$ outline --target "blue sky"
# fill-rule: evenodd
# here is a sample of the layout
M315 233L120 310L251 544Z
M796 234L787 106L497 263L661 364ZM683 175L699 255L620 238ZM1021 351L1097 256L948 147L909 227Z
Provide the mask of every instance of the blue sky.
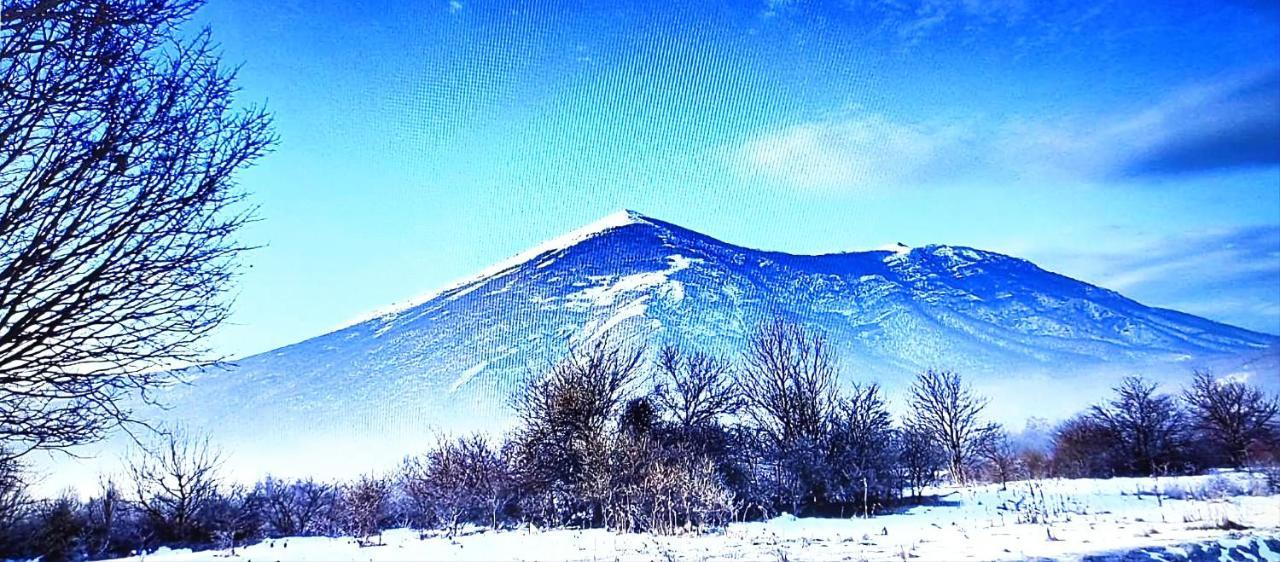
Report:
M422 293L620 208L631 208L741 245L794 252L826 252L870 248L890 242L963 244L1020 255L1056 271L1113 288L1148 304L1171 307L1263 331L1280 334L1280 9L1271 2L1036 2L1013 0L888 0L857 2L604 2L444 0L321 3L209 0L196 23L211 26L228 62L241 63L241 101L264 102L275 113L281 145L241 177L263 219L244 232L246 242L266 245L247 256L233 319L213 340L214 351L231 356L262 351L319 334L365 312Z

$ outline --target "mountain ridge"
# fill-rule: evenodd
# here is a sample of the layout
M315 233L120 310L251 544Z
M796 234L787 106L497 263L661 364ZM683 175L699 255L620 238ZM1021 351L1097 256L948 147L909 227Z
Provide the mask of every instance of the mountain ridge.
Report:
M1016 256L969 246L937 243L914 247L897 243L893 249L882 248L809 254L794 253L778 250L767 250L734 244L630 209L621 209L587 225L550 239L474 273L412 298L361 315L325 332L330 333L419 306L434 298L453 292L503 273L547 254L567 249L592 237L616 228L646 224L703 238L736 250L749 252L784 260L819 260L882 254L886 257L922 252L936 254L940 251L967 256L974 260L993 258L1011 260L1033 266L1048 274L1065 278L1117 296L1124 296L1110 289L1072 278L1064 274L1041 268L1033 262ZM1157 307L1148 308L1199 318L1173 309ZM1252 331L1209 320L1239 330ZM1274 335L1252 332L1264 336Z
M851 267L860 270L863 279L891 272L910 274L915 270L917 283L925 287L942 271L950 271L957 281L976 272L970 270L982 265L1031 270L1047 279L1076 285L1078 289L1097 297L1113 298L1126 305L1178 318L1189 324L1226 333L1233 342L1198 341L1196 346L1217 351L1233 347L1267 348L1279 338L1168 309L1144 306L1114 291L1043 269L1028 260L1000 253L960 245L932 244L911 248L903 246L896 250L862 250L808 255L771 250L759 250L736 245L632 210L623 209L585 226L542 243L473 274L414 298L380 309L323 334L274 350L240 359L244 361L271 354L361 326L380 324L373 337L380 337L397 318L439 300L454 301L529 266L544 268L556 259L555 255L571 251L578 246L621 229L637 226L655 229L663 240L678 238L698 244L718 246L721 250L757 257L759 267L774 266L791 269L805 269L817 275L848 275ZM656 278L677 273L691 264L677 259L668 270L649 270L653 284L662 284ZM938 295L916 294L917 299L923 304L938 304ZM1195 334L1184 329L1165 334L1186 336ZM646 286L646 278L631 279ZM1006 293L996 297L1012 296Z

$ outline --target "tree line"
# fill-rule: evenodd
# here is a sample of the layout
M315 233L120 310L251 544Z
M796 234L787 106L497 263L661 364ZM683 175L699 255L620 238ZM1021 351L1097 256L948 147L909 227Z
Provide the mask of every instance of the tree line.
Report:
M511 401L519 422L501 441L480 435L442 438L420 455L407 457L398 469L339 483L268 478L251 486L233 484L221 475L222 453L198 436L170 432L129 460L120 480L105 480L96 496L86 501L72 496L36 501L25 494L21 469L14 460L0 466L0 557L41 556L46 562L122 555L163 545L231 548L267 538L316 535L353 537L363 544L378 544L382 529L409 527L451 535L472 527L504 528L523 525L611 529L621 532L685 533L720 527L732 521L759 520L787 512L804 516L869 517L906 503L921 501L927 487L939 483L998 483L1027 478L1187 474L1215 467L1275 466L1280 455L1277 399L1246 383L1198 373L1180 394L1164 394L1153 381L1126 378L1108 398L1057 426L1047 447L1024 445L984 417L987 402L957 372L930 370L919 374L910 389L904 415L894 416L878 384L842 380L840 364L823 334L778 320L757 329L736 359L667 345L653 354L603 339L584 344L527 382Z

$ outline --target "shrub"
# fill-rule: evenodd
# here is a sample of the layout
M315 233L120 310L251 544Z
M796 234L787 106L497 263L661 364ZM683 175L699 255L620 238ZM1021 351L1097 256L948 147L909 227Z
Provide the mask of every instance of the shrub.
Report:
M265 535L274 537L330 535L336 534L340 526L336 512L338 491L334 486L308 479L288 482L268 478L256 485L256 492L262 502L262 515Z
M412 505L411 519L425 526L438 526L449 531L450 535L456 534L461 524L466 523L496 527L513 494L511 473L505 459L480 436L453 440L441 440L437 446L423 456L405 460L401 475L401 486Z
M342 526L340 531L355 537L361 546L368 546L374 544L373 537L377 537L377 544L381 544L381 531L386 528L390 516L391 498L391 485L386 478L366 475L342 488L340 508Z
M1052 454L1053 469L1057 475L1074 478L1097 477L1110 477L1116 473L1116 468L1119 464L1117 440L1111 429L1090 415L1081 415L1061 423L1054 434Z

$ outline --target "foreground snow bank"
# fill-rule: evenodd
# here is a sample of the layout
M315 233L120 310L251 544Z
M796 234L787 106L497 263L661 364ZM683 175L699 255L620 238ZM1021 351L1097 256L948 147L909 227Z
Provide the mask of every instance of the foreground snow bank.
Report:
M1280 560L1280 496L1241 495L1262 492L1261 482L1247 473L1196 477L1026 481L1000 485L932 489L930 500L923 505L868 519L813 519L785 515L763 522L734 524L721 531L704 535L669 537L640 534L617 534L604 530L516 530L476 533L452 539L420 536L415 530L401 529L384 533L384 546L360 547L350 538L292 538L271 540L235 551L162 551L129 560L171 562L218 559L265 561L550 560L905 560L973 560L1074 559L1101 560Z

